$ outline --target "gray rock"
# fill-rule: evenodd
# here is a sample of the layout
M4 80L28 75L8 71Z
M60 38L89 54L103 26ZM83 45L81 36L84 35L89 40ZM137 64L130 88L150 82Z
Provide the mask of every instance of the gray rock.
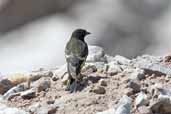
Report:
M135 68L131 74L131 79L134 79L141 80L145 78L145 71L143 69L137 68L136 69Z
M131 109L132 99L131 98L127 96L123 96L120 100L116 109L116 112L113 114L130 114L131 113Z
M66 102L71 99L72 99L72 96L69 96L65 97L67 96L63 96L58 99L56 99L54 105L60 110L64 110L65 106L69 106L68 105Z
M98 114L115 114L115 110L114 109L110 109L102 112L95 113Z
M118 55L116 55L113 59L114 62L115 60L118 64L123 65L129 65L131 61L131 60L128 59L128 58Z
M25 91L25 90L29 88L27 86L26 88L26 83L21 83L23 84L20 84L12 88L6 92L3 96L4 99L9 100L11 97L19 92Z
M139 92L141 88L140 84L136 81L132 80L129 81L127 86L133 89L133 92L137 93L138 92Z
M41 104L39 103L34 103L33 105L29 106L27 110L32 113L36 112L37 109L41 107Z
M53 72L51 71L42 71L38 72L33 72L30 74L31 78L30 79L31 81L35 81L43 77L52 77L53 76Z
M135 60L134 60L136 68L137 67L143 69L148 73L151 74L153 73L160 74L170 75L171 73L171 66L168 66L164 65L159 61L163 60L159 57L147 56L141 56L143 57L139 57Z
M37 92L46 91L49 87L50 89L51 83L51 82L49 78L42 78L32 83L31 86L32 88L36 88L37 90Z
M147 105L149 102L148 97L144 92L140 92L139 94L138 92L138 95L135 100L135 103L136 107L142 106L143 105Z
M107 70L104 70L110 74L110 75L114 75L118 73L122 72L122 71L121 67L114 62L111 62L107 64L105 69Z
M98 46L89 46L89 54L86 61L89 62L105 62L106 60L105 53L103 49L104 48L102 48Z
M5 106L7 105L1 104L0 105L0 114L28 114L30 113L26 112L23 110L16 108L12 108Z
M32 89L30 89L26 91L25 91L20 94L23 99L30 99L36 97L36 91L33 87Z

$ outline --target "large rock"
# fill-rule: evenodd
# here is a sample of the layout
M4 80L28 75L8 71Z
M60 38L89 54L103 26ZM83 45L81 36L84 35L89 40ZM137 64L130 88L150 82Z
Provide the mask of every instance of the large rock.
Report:
M28 78L32 81L35 81L41 78L46 77L52 77L53 76L53 72L51 71L40 71L38 72L33 72L30 74L30 78Z
M146 55L146 56L139 57L136 59L132 61L135 62L135 66L139 68L144 69L146 72L147 73L151 74L156 73L154 74L159 74L163 75L161 74L170 75L171 73L171 66L168 66L161 63L162 60L161 57L157 57L151 56Z
M28 87L26 83L22 83L24 84L20 84L12 88L6 92L3 96L3 98L8 100L9 99L14 96L16 96L14 95L20 92L25 91L27 88L28 90Z
M98 46L89 46L89 54L86 61L89 62L105 62L106 60L104 49Z

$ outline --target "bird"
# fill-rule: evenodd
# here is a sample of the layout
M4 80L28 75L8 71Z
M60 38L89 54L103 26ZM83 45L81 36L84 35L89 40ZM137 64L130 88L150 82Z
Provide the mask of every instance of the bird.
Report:
M83 29L79 29L81 28L74 30L71 36L69 41L67 43L65 49L65 56L67 64L67 70L69 77L67 83L67 85L65 89L66 91L75 92L77 91L78 86L81 76L81 69L83 66L85 62L88 55L88 46L86 42L85 41L85 36L90 35L88 34L92 34L91 33Z

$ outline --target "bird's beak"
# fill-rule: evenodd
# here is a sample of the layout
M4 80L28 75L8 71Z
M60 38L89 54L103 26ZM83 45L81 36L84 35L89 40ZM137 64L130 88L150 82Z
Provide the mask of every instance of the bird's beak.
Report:
M92 34L90 32L86 32L86 35Z

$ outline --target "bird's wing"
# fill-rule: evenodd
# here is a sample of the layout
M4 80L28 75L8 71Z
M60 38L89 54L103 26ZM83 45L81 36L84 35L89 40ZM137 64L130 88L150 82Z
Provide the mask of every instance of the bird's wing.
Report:
M87 57L88 53L88 49L87 44L81 41L76 41L76 44L74 41L71 43L69 42L66 47L65 51L65 55L66 59L69 58L77 58L77 59L85 61Z

